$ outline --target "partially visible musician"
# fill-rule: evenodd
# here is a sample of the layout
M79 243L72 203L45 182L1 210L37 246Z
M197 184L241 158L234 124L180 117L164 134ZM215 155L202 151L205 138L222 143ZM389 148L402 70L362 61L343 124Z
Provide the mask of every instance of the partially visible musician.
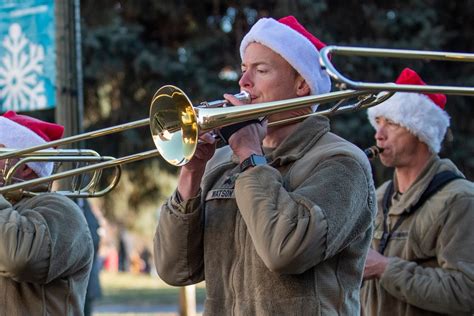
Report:
M93 257L92 239L82 210L71 200L61 195L52 193L42 193L32 198L10 199L0 194L0 294L0 315L83 315L85 294ZM22 149L58 139L63 135L63 127L10 111L0 117L0 148ZM28 162L16 170L14 177L14 181L22 181L50 175L53 168L52 162ZM0 160L0 186L5 185L5 172L19 159L9 159L9 161Z
M364 153L353 145L330 132L328 118L313 116L300 122L266 128L266 123L255 122L249 125L233 127L220 134L229 134L229 146L215 150L214 139L207 133L200 138L208 142L200 144L193 159L181 168L177 190L163 205L155 237L155 262L159 276L169 284L181 286L206 281L205 315L357 315L360 309L359 292L365 258L372 235L372 222L375 215L375 193L369 163ZM319 63L319 50L325 45L291 16L278 20L263 17L251 28L240 45L242 75L239 82L240 88L250 94L252 103L282 100L330 92L330 79ZM312 107L296 109L268 116L270 122L311 113ZM242 105L233 95L224 95L234 105Z
M398 92L388 100L368 110L369 120L376 130L375 137L377 145L383 150L379 156L385 166L394 168L393 180L384 183L377 191L378 213L375 224L375 234L364 272L365 284L362 291L362 302L366 315L407 315L473 315L474 309L474 184L465 179L463 175L449 159L440 159L438 154L449 123L449 118L445 110L446 96L441 94ZM426 85L414 70L405 68L395 82L399 84Z

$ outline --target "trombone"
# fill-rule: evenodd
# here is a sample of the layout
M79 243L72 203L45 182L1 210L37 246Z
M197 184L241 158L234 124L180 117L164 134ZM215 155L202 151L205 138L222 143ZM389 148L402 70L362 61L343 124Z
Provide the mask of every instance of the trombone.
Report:
M292 99L239 106L231 106L216 108L194 107L189 99L181 89L171 85L167 85L160 88L155 94L152 100L150 110L150 128L154 144L164 159L169 163L176 166L182 166L191 160L197 147L199 134L229 125L294 109L304 108L313 105L334 102L338 102L328 109L296 117L268 123L268 126L275 126L285 124L294 121L302 120L313 115L323 115L327 116L364 109L384 101L394 93L387 93L379 95L373 92L350 90L332 92L324 94L300 97ZM356 97L358 101L352 104L343 106L344 102Z
M170 85L164 86L157 90L151 101L149 118L81 134L20 150L0 153L0 159L17 158L49 148L124 131L149 125L153 140L157 149L98 163L88 166L21 183L11 184L0 189L0 194L21 190L29 186L52 181L96 170L101 170L161 155L168 162L176 166L182 166L191 160L197 147L199 134L225 126L273 114L317 104L336 102L336 104L328 109L289 119L270 123L269 126L284 124L315 115L331 115L355 111L368 108L384 101L396 92L439 92L458 95L474 95L474 88L470 87L437 86L429 85L422 86L402 85L391 83L362 83L351 80L341 75L330 62L328 55L354 55L384 57L429 59L470 62L474 62L474 54L366 48L327 46L321 52L321 64L335 80L346 84L344 90L319 95L307 96L286 100L238 106L226 106L227 101L223 100L193 105L188 97L181 89ZM344 105L349 99L359 99L354 104ZM235 96L245 100L245 92Z

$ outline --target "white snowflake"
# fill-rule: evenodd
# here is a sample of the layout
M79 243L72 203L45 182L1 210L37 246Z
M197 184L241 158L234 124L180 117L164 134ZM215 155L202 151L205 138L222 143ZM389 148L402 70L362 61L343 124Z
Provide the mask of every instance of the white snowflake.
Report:
M10 26L8 35L3 39L2 46L7 50L4 50L5 54L0 61L0 111L12 110L17 111L39 109L44 109L47 105L47 100L45 93L44 82L39 79L39 75L43 75L44 48L29 41L23 32L20 25L16 23Z

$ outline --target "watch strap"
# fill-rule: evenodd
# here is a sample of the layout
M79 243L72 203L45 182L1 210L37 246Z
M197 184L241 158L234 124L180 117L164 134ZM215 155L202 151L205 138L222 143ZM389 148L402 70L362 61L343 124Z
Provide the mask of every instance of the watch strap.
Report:
M260 155L253 154L249 156L249 157L242 161L242 162L240 165L240 171L242 172L249 168L249 167L253 167L259 165L263 165L267 163L265 157Z

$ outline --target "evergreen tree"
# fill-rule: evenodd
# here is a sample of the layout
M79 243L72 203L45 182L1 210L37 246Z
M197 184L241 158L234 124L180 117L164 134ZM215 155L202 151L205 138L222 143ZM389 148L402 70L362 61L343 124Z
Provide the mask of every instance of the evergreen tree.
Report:
M390 48L469 52L474 52L473 24L469 22L474 13L474 3L468 0L454 1L429 0L391 1L320 0L316 1L301 0L293 1L274 0L244 1L122 1L114 0L86 1L81 2L86 129L93 130L147 117L151 98L156 90L164 84L173 84L183 89L193 102L221 99L224 92L238 93L237 79L240 73L239 43L245 33L258 18L265 16L280 17L291 14L296 16L307 28L327 44ZM118 190L106 197L108 209L113 210L110 216L119 218L132 225L141 209L154 207L173 187L171 180L177 169L158 159L126 166L125 180ZM343 74L360 81L385 82L393 81L404 66L412 67L431 84L474 86L474 74L472 65L467 64L413 60L394 60L337 57L333 60ZM472 106L469 97L448 96L447 111L451 117L453 138L441 155L451 158L470 179L474 178ZM104 155L121 156L153 148L147 127L89 141L86 147L97 149ZM374 132L367 119L366 113L338 115L332 119L332 130L363 148L374 144ZM388 171L375 163L378 184L387 179Z

